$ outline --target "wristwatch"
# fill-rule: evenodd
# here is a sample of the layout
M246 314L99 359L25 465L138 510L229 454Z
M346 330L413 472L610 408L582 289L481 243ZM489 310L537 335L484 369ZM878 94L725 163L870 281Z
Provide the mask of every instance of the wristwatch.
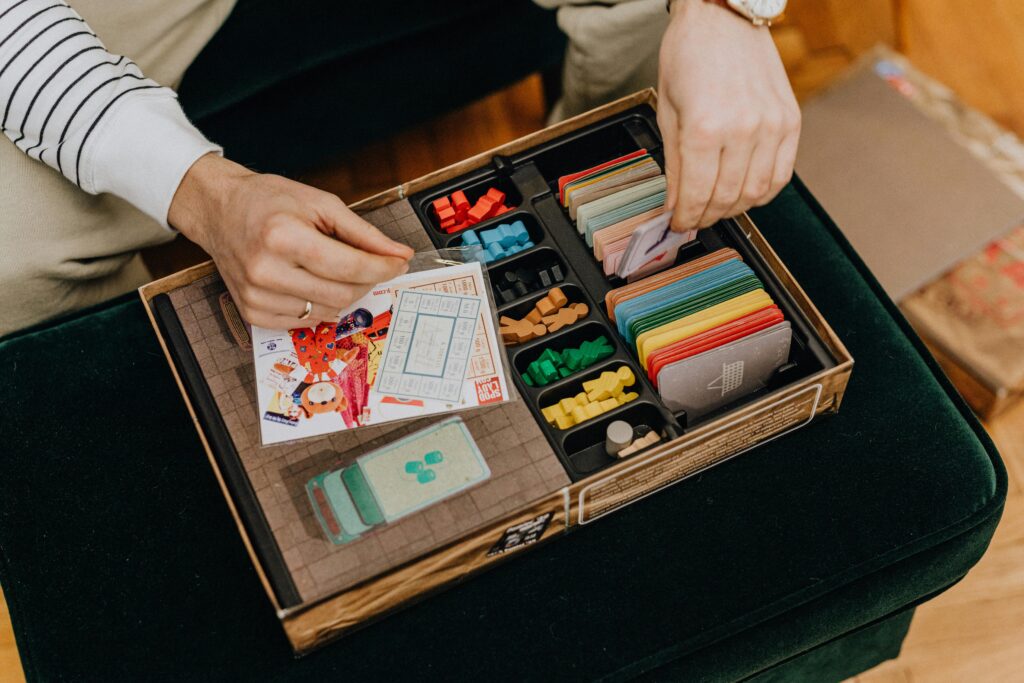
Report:
M756 26L769 26L784 13L788 0L703 0L707 2L718 5L731 10L750 21ZM667 0L667 6L670 11L673 0Z

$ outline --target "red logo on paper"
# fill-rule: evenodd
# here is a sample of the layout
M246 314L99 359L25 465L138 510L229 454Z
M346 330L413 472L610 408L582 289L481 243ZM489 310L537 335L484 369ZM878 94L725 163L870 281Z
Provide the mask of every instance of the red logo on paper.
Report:
M497 376L485 379L477 379L475 382L478 404L485 405L502 401L504 397L501 389L501 385Z

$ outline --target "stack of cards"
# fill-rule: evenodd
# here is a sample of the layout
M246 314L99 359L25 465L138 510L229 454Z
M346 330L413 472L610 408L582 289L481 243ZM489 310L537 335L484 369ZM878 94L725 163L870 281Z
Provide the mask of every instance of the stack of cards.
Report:
M589 246L593 246L593 237L596 232L650 210L663 207L666 195L666 180L664 175L658 175L582 205L577 211L576 220L577 231L583 236Z
M612 291L606 297L607 310L621 336L635 348L640 363L670 409L676 412L685 411L692 420L765 386L773 374L790 356L791 328L755 274L732 249L720 249L698 259Z
M605 275L629 278L639 277L672 266L681 245L692 240L696 232L678 234L668 229L670 216L664 212L666 193L666 179L657 163L646 150L642 149L586 170L559 178L559 199L576 223L577 230L594 252L596 259L603 262Z
M661 169L645 148L591 168L558 178L559 198L563 206L568 209L571 218L576 221L578 208L582 205L637 184L642 181L661 175Z

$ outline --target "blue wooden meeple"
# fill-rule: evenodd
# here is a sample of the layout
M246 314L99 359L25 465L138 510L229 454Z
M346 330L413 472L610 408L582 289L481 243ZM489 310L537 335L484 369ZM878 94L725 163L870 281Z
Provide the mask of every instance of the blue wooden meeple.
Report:
M510 223L504 223L489 229L478 231L473 229L467 230L462 234L462 245L466 247L480 247L474 254L474 258L483 263L491 263L535 246L523 221L517 220Z

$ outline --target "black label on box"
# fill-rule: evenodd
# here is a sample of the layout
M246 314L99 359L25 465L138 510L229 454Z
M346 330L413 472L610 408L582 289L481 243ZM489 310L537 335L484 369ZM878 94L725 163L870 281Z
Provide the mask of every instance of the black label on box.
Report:
M541 538L554 515L554 512L547 512L529 521L507 528L499 540L487 553L487 557L503 554L510 551L533 544Z

